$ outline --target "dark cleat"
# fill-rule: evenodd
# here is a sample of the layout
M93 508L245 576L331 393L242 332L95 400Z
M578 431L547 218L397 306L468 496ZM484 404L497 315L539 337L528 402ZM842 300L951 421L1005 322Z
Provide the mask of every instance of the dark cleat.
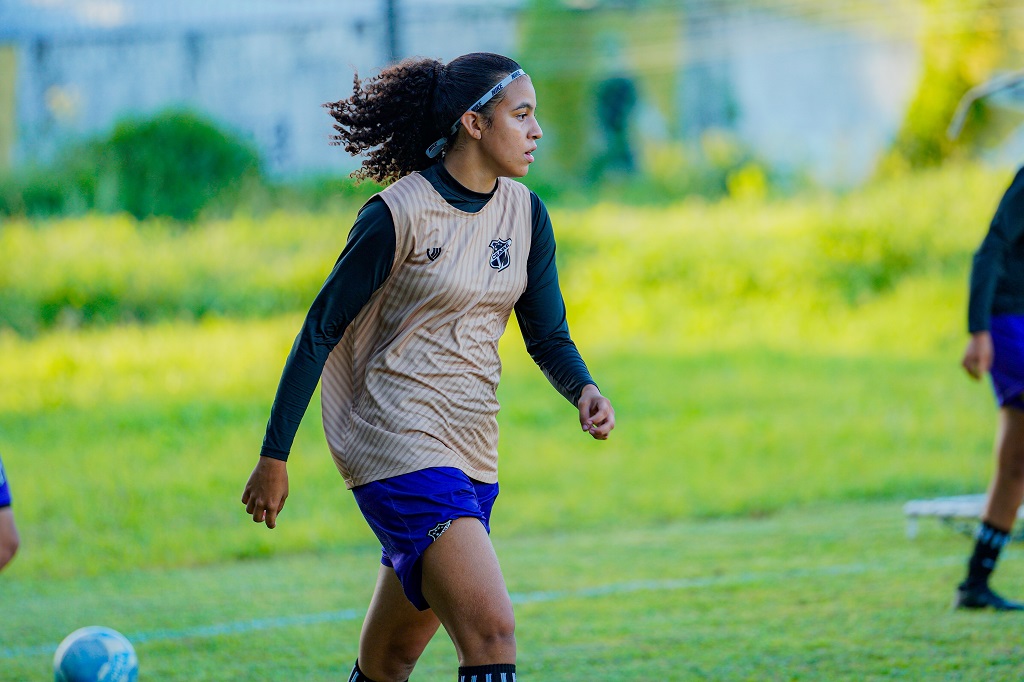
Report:
M958 588L956 597L954 601L954 608L961 609L980 609L991 608L997 611L1024 611L1024 604L1008 600L995 593L988 585L972 586L961 584Z

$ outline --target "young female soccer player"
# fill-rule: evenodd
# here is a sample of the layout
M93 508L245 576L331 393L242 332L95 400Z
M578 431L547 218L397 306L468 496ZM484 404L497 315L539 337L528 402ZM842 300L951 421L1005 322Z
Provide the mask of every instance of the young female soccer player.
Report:
M335 463L383 548L382 564L360 638L358 658L349 682L406 680L427 644L442 623L458 651L460 681L514 682L516 655L513 609L489 535L489 518L497 493L497 387L500 371L497 344L514 309L530 354L557 390L577 407L582 431L605 440L615 425L613 406L598 390L569 335L555 264L555 243L548 213L537 195L511 179L526 176L542 132L535 116L538 101L530 79L511 58L476 52L444 64L433 60L407 60L355 85L351 98L327 105L335 121L335 141L351 153L367 155L356 176L391 184L361 208L340 258L311 307L284 368L261 453L241 498L249 515L273 529L288 493L285 461L302 415L320 379L324 428Z
M989 372L1000 408L996 442L996 471L990 486L986 510L977 531L974 551L969 561L967 576L958 588L955 604L958 608L993 608L997 610L1024 610L1024 605L1003 598L990 588L988 582L1002 549L1008 542L1024 492L1024 169L1020 169L1005 193L996 211L987 234L975 255L971 274L968 319L971 336L962 361L963 367L976 380Z

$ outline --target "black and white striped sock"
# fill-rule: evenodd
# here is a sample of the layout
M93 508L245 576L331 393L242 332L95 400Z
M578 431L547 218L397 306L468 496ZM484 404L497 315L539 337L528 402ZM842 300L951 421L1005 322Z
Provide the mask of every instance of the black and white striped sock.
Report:
M493 665L459 667L459 673L458 682L516 682L516 666L513 664L492 664Z
M993 527L987 522L981 522L975 534L976 541L974 550L968 565L968 574L965 584L971 586L985 585L994 569L1002 550L1010 540L1009 532Z

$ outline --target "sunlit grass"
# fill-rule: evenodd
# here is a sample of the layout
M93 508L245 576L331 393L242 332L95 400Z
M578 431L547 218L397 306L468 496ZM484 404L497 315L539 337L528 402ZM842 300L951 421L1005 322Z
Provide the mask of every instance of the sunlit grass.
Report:
M923 524L916 540L907 540L899 505L889 501L810 505L763 517L642 524L630 508L619 508L624 523L610 528L575 529L555 534L508 533L505 522L495 525L494 541L516 609L519 672L532 678L564 681L687 680L1018 680L1023 672L1021 639L1005 616L949 610L953 587L960 578L971 542L936 523ZM140 679L179 680L273 679L323 681L343 679L356 655L359 629L371 592L380 552L370 540L341 548L322 543L315 551L200 567L129 570L115 567L99 576L42 577L24 572L0 577L0 666L10 680L48 679L53 647L69 632L86 623L104 623L134 638L140 661ZM427 648L412 679L442 681L453 679L457 663L453 646L441 630ZM1020 551L1011 544L995 584L1009 595L1021 595ZM502 492L497 508L515 506Z
M500 392L502 504L495 519L510 534L657 523L683 518L762 514L817 501L977 491L987 476L994 409L984 387L963 380L953 358L931 354L889 357L884 351L851 356L744 349L631 353L627 348L588 353L591 369L617 408L619 426L609 443L594 442L578 430L575 410L547 384L511 333L504 342L505 374ZM238 497L258 452L277 379L299 318L287 316L271 320L54 333L31 342L5 337L0 370L15 380L0 385L0 449L12 480L26 548L10 571L39 575L93 574L126 567L191 565L363 542L369 534L326 451L315 397L301 428L289 466L292 490L279 530L270 535L247 520Z
M1003 173L955 167L838 197L636 209L605 205L578 211L552 209L559 240L559 265L574 336L600 385L615 402L620 425L609 443L593 443L577 429L575 410L551 389L526 356L513 328L503 341L501 476L505 503L495 514L509 533L559 531L726 515L759 515L818 501L978 491L988 477L994 408L985 386L967 382L956 365L965 338L964 309L969 260L1001 189ZM0 449L12 480L26 547L11 571L44 575L103 572L119 567L202 564L365 541L369 534L326 451L315 397L298 435L289 469L293 487L279 533L269 535L246 520L238 497L258 452L278 378L305 306L335 258L348 225L337 216L276 216L261 223L243 218L198 226L191 231L116 218L90 218L36 226L9 224L0 229L3 297L33 310L53 290L76 296L98 285L111 300L162 301L168 305L147 324L75 326L73 307L56 326L28 336L0 332ZM205 297L234 303L201 311L190 303Z

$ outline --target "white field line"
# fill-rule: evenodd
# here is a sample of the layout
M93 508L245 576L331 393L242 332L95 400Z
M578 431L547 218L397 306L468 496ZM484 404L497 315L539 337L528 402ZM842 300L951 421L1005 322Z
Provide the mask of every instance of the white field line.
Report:
M771 572L747 572L721 576L674 579L631 581L570 590L542 591L510 594L513 604L527 604L579 599L592 599L641 592L667 591L761 583L777 583L797 579L842 576L905 569L904 565L858 563ZM361 619L365 614L365 610L347 609L300 615L274 617L176 629L164 629L125 633L126 637L134 644L149 642L204 638L282 628ZM51 643L29 646L0 648L0 659L5 659L52 655L59 643ZM963 557L949 557L920 564L920 568L938 568L966 562Z

